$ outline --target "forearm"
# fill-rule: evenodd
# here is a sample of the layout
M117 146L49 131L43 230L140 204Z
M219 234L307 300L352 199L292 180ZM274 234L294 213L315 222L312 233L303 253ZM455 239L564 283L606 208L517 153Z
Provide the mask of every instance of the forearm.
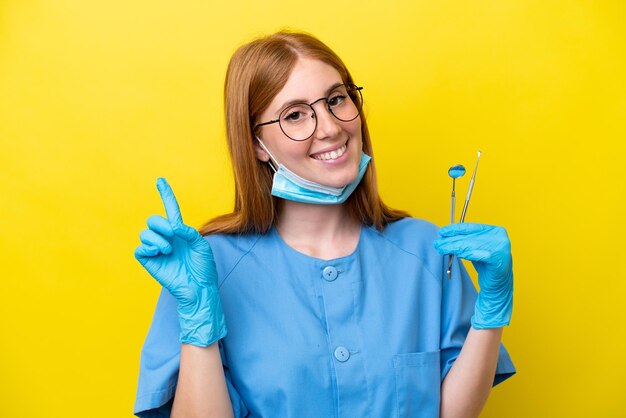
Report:
M471 327L467 337L459 355L443 382L441 393L441 418L472 417L478 417L486 402L493 384L502 334L502 328L477 330Z
M219 350L217 342L207 347L201 347L182 343L178 383L171 415L174 418L191 417L217 417L221 418L233 416L232 406L229 397Z

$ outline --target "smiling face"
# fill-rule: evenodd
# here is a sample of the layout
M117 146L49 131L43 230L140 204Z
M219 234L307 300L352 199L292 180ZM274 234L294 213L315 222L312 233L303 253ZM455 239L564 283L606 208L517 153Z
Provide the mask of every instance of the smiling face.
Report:
M302 141L293 141L283 133L278 123L271 124L260 127L257 134L278 162L301 177L320 184L335 187L342 187L354 181L357 177L362 148L361 125L360 116L349 122L342 122L330 113L324 100L317 99L335 96L336 86L343 83L340 74L331 66L321 61L301 57L294 67L287 82L268 107L261 115L258 122L264 122L277 119L283 110L295 102L310 103L317 101L313 106L317 123L315 131L309 139ZM256 143L256 157L263 161L269 161L269 155ZM286 117L294 124L299 115L287 112L281 116Z

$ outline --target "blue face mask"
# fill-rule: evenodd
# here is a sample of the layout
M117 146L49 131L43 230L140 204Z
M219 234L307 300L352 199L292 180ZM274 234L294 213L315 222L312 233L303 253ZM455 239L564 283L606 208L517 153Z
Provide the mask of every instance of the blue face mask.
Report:
M371 159L371 157L362 152L359 167L358 176L353 182L345 186L338 188L319 184L303 178L294 173L278 162L272 155L259 138L257 138L262 147L270 156L274 164L269 164L275 172L273 179L271 195L285 199L304 203L319 204L339 204L345 202L359 184Z

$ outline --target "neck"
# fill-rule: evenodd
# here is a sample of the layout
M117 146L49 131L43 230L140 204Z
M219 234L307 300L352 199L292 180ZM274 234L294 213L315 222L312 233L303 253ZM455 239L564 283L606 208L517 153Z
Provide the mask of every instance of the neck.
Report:
M315 205L285 200L281 199L276 226L277 230L285 242L297 250L312 256L326 259L335 258L351 253L358 242L360 223L351 217L343 204L337 205Z

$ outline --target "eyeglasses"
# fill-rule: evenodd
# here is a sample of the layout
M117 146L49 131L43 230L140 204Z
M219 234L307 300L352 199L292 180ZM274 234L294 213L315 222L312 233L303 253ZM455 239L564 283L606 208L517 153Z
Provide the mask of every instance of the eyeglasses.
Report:
M263 126L271 124L278 123L283 133L292 140L297 141L303 141L309 139L315 132L317 125L317 120L316 113L312 106L320 101L324 101L329 112L338 120L344 122L348 122L357 118L360 114L362 107L362 95L361 91L364 87L359 87L352 85L341 84L333 88L332 92L326 97L320 98L311 103L297 103L290 106L280 112L278 119L256 124L254 129Z

